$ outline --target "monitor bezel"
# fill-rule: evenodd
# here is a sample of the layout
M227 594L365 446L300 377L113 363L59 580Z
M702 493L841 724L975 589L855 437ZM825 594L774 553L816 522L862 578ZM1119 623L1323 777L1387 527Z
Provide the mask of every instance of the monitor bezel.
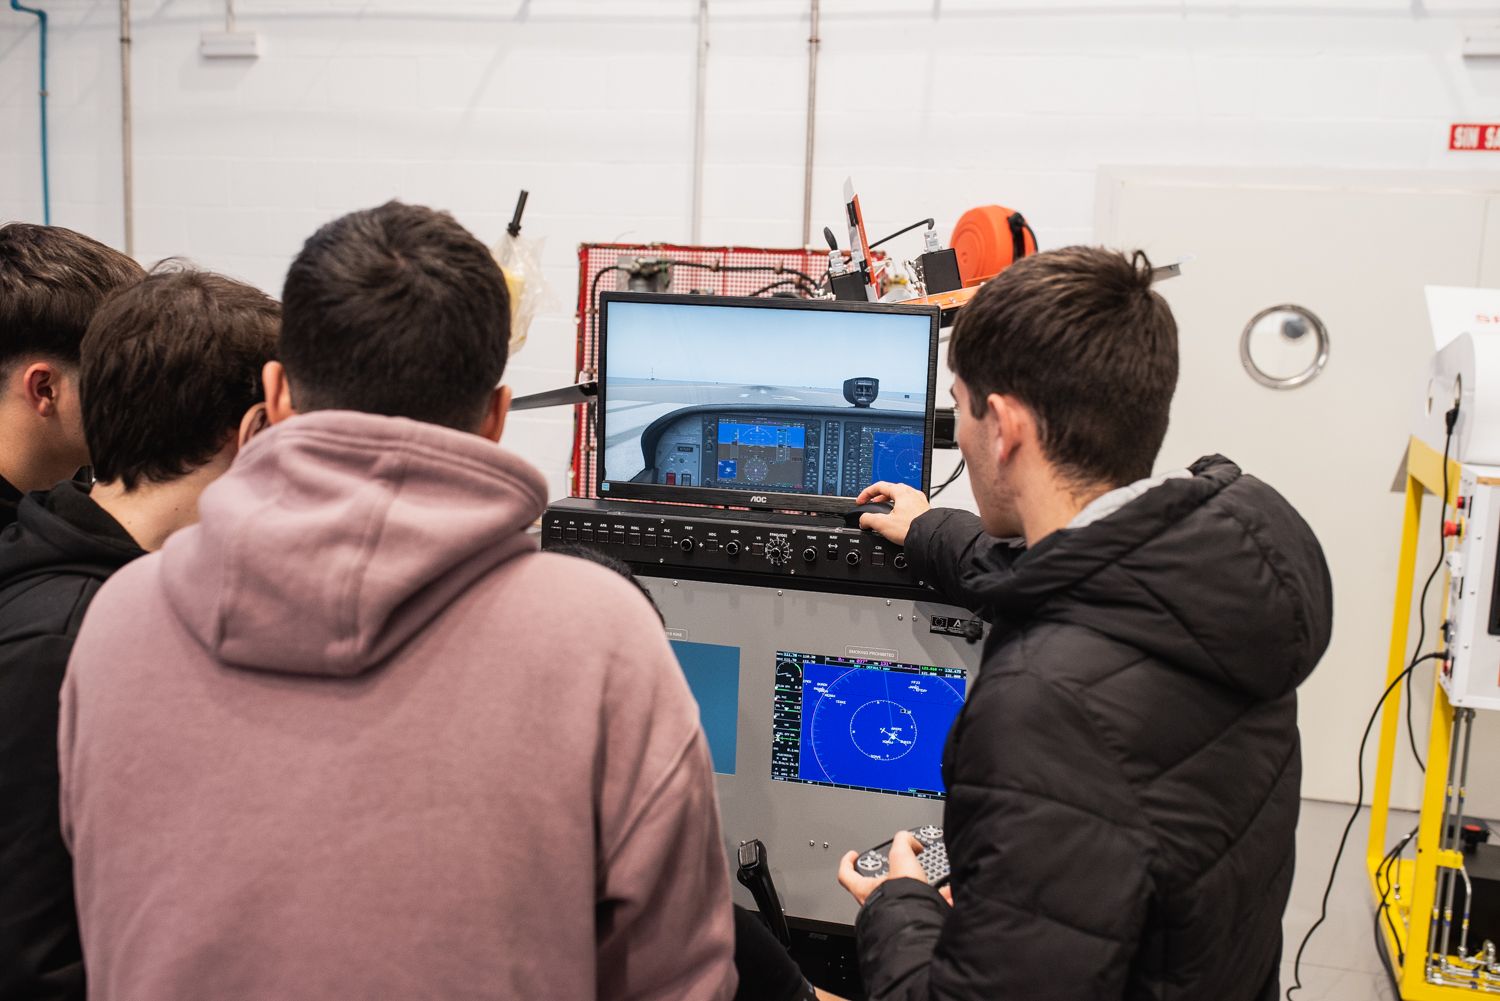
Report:
M600 500L650 500L752 510L772 510L811 513L842 513L854 503L856 497L774 492L755 493L718 488L669 486L608 479L603 447L608 399L607 347L609 305L618 302L686 305L712 308L730 307L918 315L929 318L926 399L923 421L924 445L920 490L926 495L930 489L935 417L936 376L940 326L939 307L835 300L817 300L607 291L600 294L597 336L595 442L599 452L595 489Z

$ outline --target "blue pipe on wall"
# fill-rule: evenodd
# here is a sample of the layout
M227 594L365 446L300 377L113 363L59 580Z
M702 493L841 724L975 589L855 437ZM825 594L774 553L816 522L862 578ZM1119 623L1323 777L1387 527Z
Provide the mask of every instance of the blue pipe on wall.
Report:
M10 6L14 10L35 15L38 19L40 36L39 41L39 83L41 146L41 166L42 174L44 223L50 226L50 190L48 153L47 92L46 72L47 66L47 15L45 11L24 6L17 0L11 0Z

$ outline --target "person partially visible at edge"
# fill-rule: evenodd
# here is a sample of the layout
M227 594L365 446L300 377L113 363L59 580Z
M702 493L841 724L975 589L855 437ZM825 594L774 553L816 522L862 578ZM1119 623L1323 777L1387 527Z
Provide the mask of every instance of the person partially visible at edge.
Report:
M141 280L146 271L131 258L71 229L23 223L0 225L0 530L13 523L23 494L33 490L46 490L90 463L82 422L78 372L81 340L94 313L112 292Z
M83 999L86 992L69 857L59 826L57 740L59 692L70 652L89 604L105 580L131 560L160 548L170 534L195 520L200 492L226 470L241 445L266 421L259 372L274 355L279 319L278 304L258 290L212 273L174 269L152 275L113 296L95 313L82 342L78 379L84 433L97 478L91 490L70 479L24 497L15 524L0 535L0 804L0 998Z
M1312 671L1330 641L1332 602L1329 571L1315 534L1282 495L1219 455L1153 477L1178 373L1177 328L1144 256L1075 246L1022 259L988 283L961 313L949 350L960 444L980 514L933 509L914 488L877 482L859 497L893 502L890 515L864 514L862 524L905 546L915 574L991 621L979 674L944 748L945 838L952 866L951 903L923 881L914 838L898 834L887 878L861 877L846 854L839 879L861 904L856 925L862 971L872 1000L985 998L994 1001L1213 998L1219 1001L1273 1001L1278 991L1282 915L1292 880L1300 779L1296 688Z
M285 278L279 359L263 372L271 426L202 497L199 523L123 570L101 590L80 633L63 690L60 735L62 826L74 853L79 917L92 999L431 997L726 999L734 994L732 911L710 759L695 703L655 615L632 584L598 565L541 552L527 530L545 508L542 474L500 446L511 392L502 386L511 313L504 278L487 249L448 214L394 202L329 222L307 241Z

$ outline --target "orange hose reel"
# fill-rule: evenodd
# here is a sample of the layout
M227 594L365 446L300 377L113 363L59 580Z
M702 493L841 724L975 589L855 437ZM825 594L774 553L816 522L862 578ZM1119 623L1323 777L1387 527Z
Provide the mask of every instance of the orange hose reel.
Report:
M1035 236L1020 212L998 205L986 205L971 209L960 216L948 244L956 251L960 273L966 286L977 285L999 273L1019 258L1033 254L1037 251Z

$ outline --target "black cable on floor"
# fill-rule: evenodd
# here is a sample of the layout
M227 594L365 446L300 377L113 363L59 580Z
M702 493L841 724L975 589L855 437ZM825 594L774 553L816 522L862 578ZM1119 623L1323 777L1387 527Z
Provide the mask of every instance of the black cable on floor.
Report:
M1364 781L1363 776L1363 757L1370 733L1384 703L1391 694L1421 662L1446 657L1444 653L1436 652L1417 657L1388 685L1374 707L1363 733L1357 759L1357 796L1354 808L1343 830L1322 897L1319 918L1309 929L1300 943L1294 961L1294 983L1285 993L1285 1001L1290 1001L1293 991L1301 989L1300 976L1300 964L1303 953L1316 930L1326 921L1329 901L1337 870L1349 836L1363 806Z

